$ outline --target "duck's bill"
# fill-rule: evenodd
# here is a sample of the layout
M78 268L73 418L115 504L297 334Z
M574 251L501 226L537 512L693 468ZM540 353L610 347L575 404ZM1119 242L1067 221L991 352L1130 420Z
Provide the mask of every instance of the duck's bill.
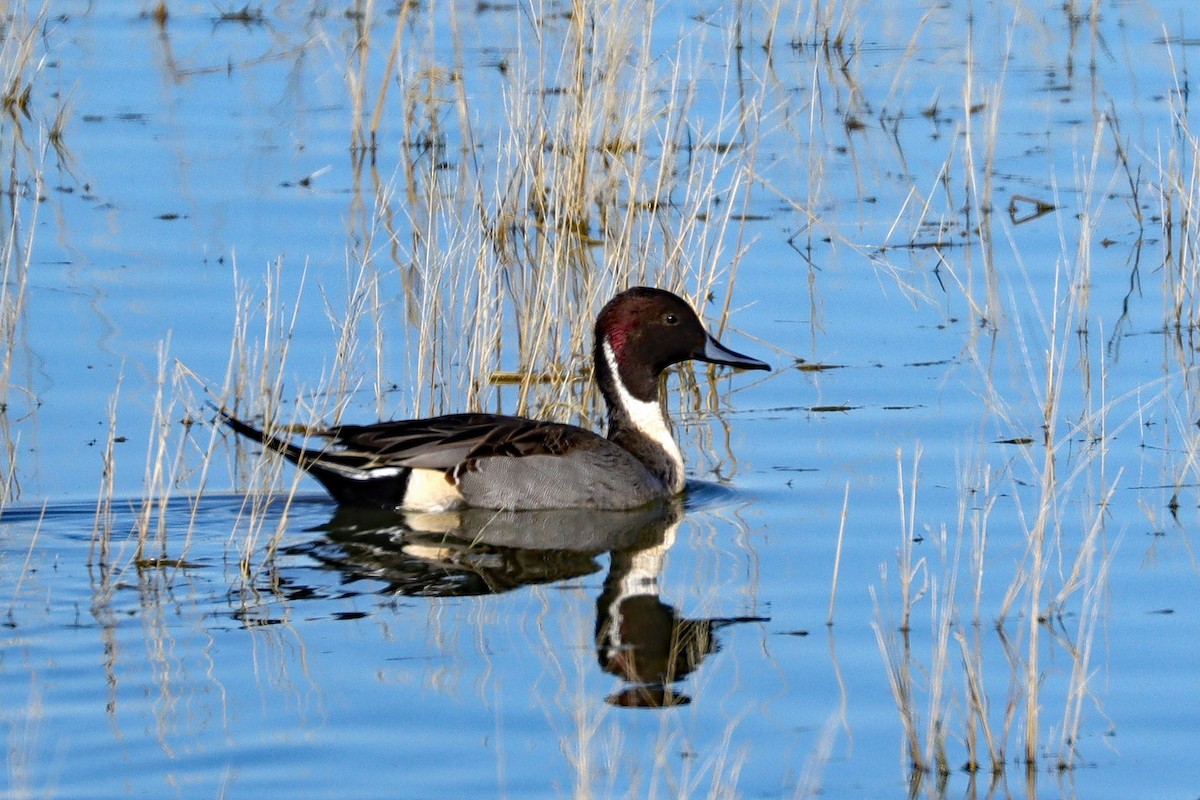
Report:
M750 370L771 370L770 365L762 361L736 352L726 347L709 334L702 355L695 356L697 359L710 363Z

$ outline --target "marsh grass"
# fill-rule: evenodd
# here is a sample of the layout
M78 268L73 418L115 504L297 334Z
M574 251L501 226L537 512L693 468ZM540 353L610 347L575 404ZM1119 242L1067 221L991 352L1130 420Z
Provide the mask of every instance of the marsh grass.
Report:
M963 473L955 547L948 552L944 528L930 530L941 565L927 556L929 632L927 654L915 651L908 631L914 599L924 601L924 594L910 592L912 521L916 484L900 480L902 542L897 558L900 588L891 616L877 609L877 634L905 734L905 751L915 776L947 771L947 752L963 752L962 770L1005 774L1016 752L1030 782L1038 770L1072 771L1080 761L1088 719L1105 718L1097 693L1097 652L1110 567L1120 538L1109 531L1109 512L1124 477L1108 448L1122 433L1143 427L1149 414L1192 369L1192 357L1180 357L1181 374L1113 394L1107 362L1091 344L1093 336L1104 334L1090 305L1096 242L1107 244L1100 227L1116 185L1132 184L1127 197L1136 199L1146 191L1110 110L1097 116L1091 139L1078 157L1072 201L1062 200L1052 186L1050 208L1075 207L1070 224L1060 215L1061 249L1050 294L1038 293L1015 248L1008 258L1019 267L1020 277L998 287L1009 298L999 318L966 298L993 334L978 339L972 352L993 429L1031 433L981 443ZM1167 209L1188 207L1189 181L1181 178L1177 166L1191 157L1170 156L1162 192L1165 264L1162 270L1163 330L1175 330L1177 341L1193 335L1188 317L1195 277L1188 275L1187 212ZM988 529L999 505L1014 510L1026 544L1001 596L988 599L985 584L995 584L997 564ZM1025 376L1027 392L1014 399L1003 369L1007 357ZM1129 211L1136 230L1142 231L1147 215L1135 202ZM1173 431L1191 429L1186 411L1164 428ZM1184 434L1182 462L1195 463L1188 453L1195 434ZM1017 458L994 454L997 445L1016 449ZM960 290L969 294L970 281L957 281ZM1176 512L1178 488L1167 505ZM1183 153L1196 145L1185 135ZM955 644L958 658L947 658Z
M613 2L594 9L580 5L567 17L548 16L519 27L515 44L491 83L502 97L503 121L485 127L492 140L481 140L480 114L464 85L461 43L453 9L447 10L453 63L439 60L431 37L445 33L410 24L407 4L390 20L372 3L363 4L346 56L345 79L354 125L350 133L356 190L346 285L332 288L326 311L338 332L332 366L312 394L339 398L320 409L333 422L368 388L377 416L415 416L469 409L489 409L599 425L603 412L590 380L591 318L612 293L634 283L649 283L685 293L717 329L725 326L734 307L732 286L743 238L739 213L744 207L761 101L752 96L724 103L714 119L704 119L693 108L700 86L688 82L690 62L699 57L685 40L664 56L649 47L654 9L643 4ZM672 403L687 425L719 402L688 370ZM248 397L235 388L230 400L236 408L275 423L278 395L258 389ZM400 142L382 142L379 128L388 119L399 122Z
M32 255L32 233L35 228L37 215L37 201L20 197L16 190L17 166L10 163L9 186L14 189L6 205L9 213L6 235L0 250L0 449L4 461L0 465L0 504L19 497L20 485L17 480L17 442L10 433L9 416L18 408L12 403L14 394L20 393L34 407L36 402L29 389L16 383L14 373L14 355L22 340L30 259ZM34 193L40 193L41 171L34 171Z
M1099 495L1077 499L1076 484L1085 476L1096 479L1103 445L1080 452L1073 447L1082 426L1077 420L1062 434L1057 429L1066 412L1057 405L1063 393L1051 381L1046 418L1053 418L1039 464L1035 447L1026 447L1023 468L1000 467L983 459L965 474L956 533L949 537L945 527L917 532L914 523L918 482L915 465L907 487L901 470L901 542L897 557L897 593L892 611L877 598L875 631L906 737L906 754L914 773L946 775L958 770L1003 773L1009 768L1008 754L1016 749L1027 769L1049 766L1065 770L1075 766L1085 704L1093 701L1093 650L1113 545L1107 541L1104 510L1120 476L1092 484ZM1005 487L1025 532L1025 549L1001 597L985 600L984 573L997 569L987 557L989 519L1000 496L993 475L1008 472L1011 483ZM1050 698L1063 698L1055 743L1048 741L1044 719ZM914 611L927 607L930 628L918 639L929 646L926 654L914 649ZM985 605L996 613L990 635L981 627L980 610ZM1005 685L987 674L998 660L1010 670ZM911 545L917 539L934 551L914 562ZM1043 664L1056 662L1061 654L1070 666L1064 674ZM1068 507L1078 507L1078 521L1065 515ZM1057 362L1053 355L1045 362L1052 375ZM892 582L885 570L883 588ZM961 576L969 576L963 593Z
M24 339L28 284L38 220L39 205L46 192L44 173L48 148L44 142L27 142L26 125L45 127L33 89L46 61L38 31L45 23L46 7L32 14L24 2L5 8L0 19L0 128L0 190L4 198L3 235L0 239L0 450L4 451L0 465L0 505L19 498L21 487L17 477L17 444L10 431L11 418L20 418L38 405L31 386L15 373L15 357Z
M119 433L120 382L111 399L90 557L106 576L129 569L175 572L190 566L187 557L203 494L208 486L212 464L226 440L216 426L196 424L211 418L213 406L237 410L239 398L254 398L255 405L272 409L278 419L288 352L293 336L298 305L290 306L280 296L280 262L270 265L257 304L254 291L235 276L233 305L235 309L228 365L221 386L212 385L170 355L170 337L160 342L144 465L142 496L130 502L131 522L128 531L115 530L119 501L113 495L119 465L114 444L125 439ZM281 483L282 466L273 460L258 459L235 473L245 489L242 513L230 536L230 548L236 555L237 573L246 584L252 583L272 555L287 521L287 509L299 483L295 476L289 486ZM281 500L284 513L268 514ZM275 529L266 532L267 520L274 520ZM187 514L175 513L184 506Z
M1145 229L1141 172L1122 138L1115 108L1097 110L1089 136L1078 149L1070 199L1061 197L1053 175L1039 213L1058 213L1060 250L1048 292L1029 273L1012 230L1003 228L992 196L1004 79L985 89L974 86L973 56L967 47L961 126L962 165L948 157L937 182L945 187L957 168L967 175L963 228L975 242L956 258L938 254L938 270L971 311L981 333L971 339L969 351L986 413L983 430L1017 433L983 433L961 474L956 524L932 521L919 531L917 514L919 444L911 476L899 471L900 537L893 576L886 567L875 599L877 640L903 729L905 757L916 788L927 774L945 777L958 770L1005 776L1013 763L1023 766L1030 789L1039 770L1073 771L1081 759L1081 739L1090 737L1088 718L1104 717L1097 693L1096 654L1110 567L1119 538L1109 531L1109 511L1123 472L1110 466L1110 443L1142 422L1159 389L1149 384L1113 395L1105 358L1090 345L1099 317L1091 307L1094 252L1108 243L1101 227L1113 218L1106 207L1124 183L1135 230ZM1164 329L1187 330L1195 278L1189 273L1186 210L1190 190L1178 167L1188 159L1173 152L1160 162L1166 265L1163 270ZM990 531L998 510L1024 533L1022 550L1012 570L1000 565ZM913 240L924 230L935 206L928 195L914 201ZM916 637L918 609L928 614L929 630ZM987 113L979 127L973 110L977 96ZM969 262L980 255L983 281L977 280ZM1024 391L1014 396L1012 374L1023 376ZM914 561L912 543L917 539L925 556ZM1010 250L1002 255L998 243L1007 239ZM898 217L892 231L905 230Z
M22 119L31 119L33 112L32 95L37 74L41 66L41 57L39 53L38 30L45 17L45 10L31 15L26 2L18 2L4 9L4 17L0 22L5 27L0 45L0 108L12 123L19 125Z

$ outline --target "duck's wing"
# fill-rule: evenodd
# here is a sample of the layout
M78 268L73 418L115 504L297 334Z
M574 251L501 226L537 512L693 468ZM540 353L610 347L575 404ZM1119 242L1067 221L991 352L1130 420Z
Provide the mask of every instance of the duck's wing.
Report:
M306 447L297 445L287 438L265 432L223 411L218 412L222 422L241 435L283 455L304 469L310 469L316 464L347 470L369 472L384 469L425 469L453 471L479 459L497 457L562 456L574 449L592 447L604 438L577 426L492 414L455 414L423 419L395 421L366 425L344 425L307 431L308 437L328 440L323 447Z
M424 419L388 422L362 426L347 425L334 427L318 433L330 441L329 453L361 459L364 468L386 466L453 471L474 460L497 457L562 456L575 449L592 446L603 437L576 426L494 414L456 414Z

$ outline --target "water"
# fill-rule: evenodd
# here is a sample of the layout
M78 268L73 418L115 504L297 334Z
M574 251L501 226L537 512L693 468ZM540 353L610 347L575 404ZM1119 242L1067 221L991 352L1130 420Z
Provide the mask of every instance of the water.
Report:
M5 117L5 171L16 176L17 243L32 248L3 424L8 500L0 520L0 599L6 611L0 665L7 796L810 796L945 796L1194 797L1197 785L1195 478L1194 293L1186 215L1194 160L1185 77L1195 42L1184 3L1019 8L997 5L856 4L813 18L807 9L684 7L598 7L585 28L596 53L619 52L572 95L571 16L558 6L337 7L281 3L233 20L212 4L172 5L164 26L138 4L57 3L36 26L29 116ZM686 506L646 519L526 519L471 548L451 547L417 520L348 518L290 470L264 476L255 455L216 440L207 473L198 471L210 442L202 385L220 394L242 302L253 311L243 350L260 359L268 285L293 328L281 386L264 392L253 379L239 401L305 420L334 413L320 386L342 361L364 381L346 391L345 419L366 420L443 407L519 408L516 387L464 385L473 345L499 331L502 370L545 369L555 355L582 370L591 312L568 285L537 297L549 260L570 265L564 284L645 279L708 287L703 272L722 269L703 314L714 324L732 286L726 344L774 364L772 374L687 374L670 407L694 478ZM580 96L596 103L596 192L585 207L593 242L575 252L538 216L537 192L514 153L559 153ZM361 30L370 32L362 116L370 121L397 19L406 29L373 154L351 149ZM658 217L632 216L631 253L597 220L627 196L648 197L659 162L681 181ZM342 346L339 327L363 262L374 268L382 342ZM494 273L508 300L495 328L469 324L478 288L456 276ZM141 497L171 495L140 562L134 555ZM1036 765L1023 764L1031 652L1037 655ZM534 384L530 409L580 402L580 384ZM108 551L95 539L109 437L113 439ZM543 338L525 339L516 305L558 309ZM158 440L154 408L165 408L168 479L146 477ZM1053 481L1043 493L1047 385L1055 388ZM1049 533L1035 601L1028 537L1042 519ZM616 608L641 634L637 648L616 646L610 625ZM472 191L481 186L484 209L515 213L485 238ZM900 635L904 558L913 573L910 635ZM1004 769L993 782L973 681ZM941 719L949 774L938 776L935 719ZM913 771L907 723L931 771ZM513 138L536 128L549 142L522 150ZM46 138L60 109L67 120L57 148ZM974 743L983 771L962 771ZM168 374L157 402L160 348Z

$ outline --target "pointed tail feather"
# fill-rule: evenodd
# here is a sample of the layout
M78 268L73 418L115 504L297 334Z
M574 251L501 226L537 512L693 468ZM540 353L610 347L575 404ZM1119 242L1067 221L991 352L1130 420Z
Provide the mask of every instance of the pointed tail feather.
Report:
M223 409L218 407L217 411L220 421L238 434L267 448L283 455L289 460L306 470L320 457L322 451L304 449L285 439L265 432L233 416Z
M407 488L410 469L392 469L373 474L354 464L361 456L332 452L324 448L316 449L303 448L284 438L268 433L234 417L223 409L216 408L220 422L242 436L280 454L321 483L339 504L362 507L396 508L402 504Z

